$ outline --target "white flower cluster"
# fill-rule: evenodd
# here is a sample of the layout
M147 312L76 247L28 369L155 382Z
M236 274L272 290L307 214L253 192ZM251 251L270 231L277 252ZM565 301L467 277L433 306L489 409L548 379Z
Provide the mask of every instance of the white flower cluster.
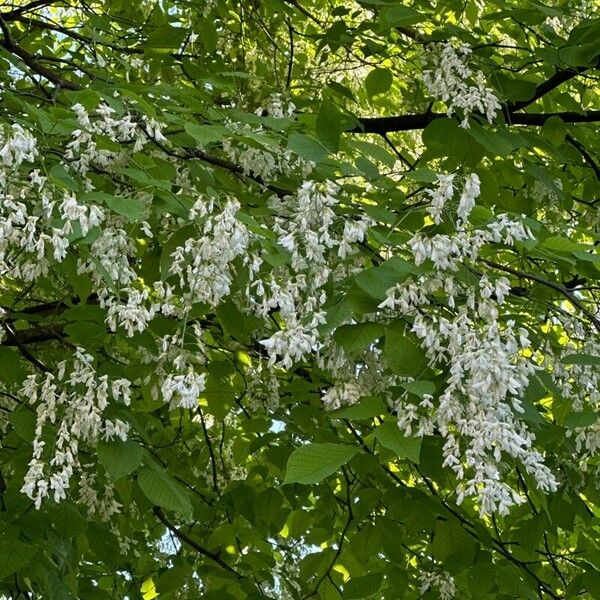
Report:
M285 100L282 94L278 93L272 93L268 99L265 107L260 107L254 112L260 116L264 116L264 115L276 118L293 118L296 108L293 102Z
M318 366L329 374L335 384L323 393L322 400L328 410L335 410L342 407L353 405L365 396L376 395L381 395L391 402L392 398L391 389L398 385L401 378L397 376L387 374L387 367L380 349L376 347L366 348L361 355L353 357L348 356L342 349L330 343L323 347L318 357Z
M435 224L440 224L442 220L444 211L449 201L453 198L455 188L454 186L455 174L437 174L437 186L431 189L426 190L426 194L430 197L431 202L427 209L428 213L432 216ZM473 173L466 176L463 188L457 210L457 214L459 221L459 225L466 222L475 205L475 201L480 192L480 181L477 174Z
M448 42L441 45L437 45L427 58L432 67L423 71L422 79L430 95L448 105L447 113L449 117L457 111L462 114L461 127L469 128L469 117L474 113L483 114L491 124L500 108L501 104L492 89L487 87L484 75L481 71L474 72L468 65L468 58L472 51L468 45L462 44L456 47L452 43Z
M568 355L600 356L600 345L595 338L587 335L581 323L572 318L561 318L562 324L570 339L562 347L562 352L558 354L548 347L544 353L545 363L555 385L559 388L563 398L569 402L575 414L579 412L593 413L598 414L600 410L600 366L593 364L578 364L577 362L563 361ZM597 418L590 424L567 428L567 437L573 438L580 460L578 468L585 471L591 458L595 456L600 450L600 423Z
M227 121L226 126L232 135L231 139L225 138L221 141L223 150L230 160L240 166L244 174L260 178L265 184L281 175L291 175L297 172L306 178L313 169L316 163L304 159L289 150L274 146L270 138L264 137L264 127L253 127L248 124ZM282 117L286 116L283 112L283 104L278 109L276 103L270 108L275 111L270 116Z
M193 409L197 407L200 394L205 388L207 373L197 374L191 367L186 374L169 375L164 381L161 388L163 398L165 402L170 402L177 408Z
M465 222L480 189L477 176L467 176L459 204L458 230L455 234L416 235L409 242L416 266L430 260L434 269L389 289L380 307L411 319L411 330L420 341L432 368L446 367L449 376L438 399L424 394L416 403L405 393L392 404L404 435L430 435L437 431L445 438L444 465L452 468L460 482L457 490L459 503L467 496L475 496L482 515L497 511L503 514L513 505L525 500L502 479L500 463L508 457L520 462L544 492L556 490L557 482L533 444L535 438L518 416L524 411L520 400L537 366L528 356L532 355L527 330L517 327L512 320L499 320L501 308L510 290L510 282L504 277L491 278L485 273L480 276L476 286L454 275L461 266L475 262L484 244L494 242L508 245L531 238L531 233L520 223L501 215L482 229L470 229ZM446 203L452 196L452 178L438 175L438 187L430 192L436 216L442 197ZM444 306L455 311L452 318Z
M78 347L75 352L72 365L68 366L65 361L60 363L56 374L47 373L42 377L38 375L29 375L22 386L21 395L31 404L36 406L37 417L33 447L33 456L21 491L34 501L37 509L52 491L54 500L58 502L66 497L66 490L69 486L71 477L78 466L78 451L83 444L95 444L99 439L108 440L116 438L126 441L130 425L119 419L107 419L102 415L111 401L129 405L131 392L129 380L123 379L109 380L107 375L99 376L93 366L93 358ZM55 429L52 448L47 448L46 434Z
M93 189L91 182L86 176L92 166L104 169L110 169L124 160L124 150L110 150L98 144L98 138L103 137L123 148L126 144L133 143L132 152L139 152L146 144L149 138L161 142L167 141L162 134L163 125L153 119L144 118L141 122L129 112L119 116L114 108L105 103L101 103L94 111L92 115L80 104L76 104L71 108L75 113L80 128L72 132L72 141L67 144L65 155L67 167L85 177L85 182L89 189Z
M420 266L427 260L431 260L438 271L457 271L462 263L466 260L476 260L482 247L487 243L503 243L510 246L514 245L514 241L523 241L534 238L531 233L521 222L511 220L507 215L499 215L496 219L487 225L487 229L470 231L460 230L451 235L443 234L428 237L418 233L408 242L414 257L416 266Z
M0 158L4 166L16 169L25 161L30 162L34 161L38 153L36 139L30 132L24 129L18 124L13 124L11 133L7 138L3 138L0 133Z
M326 251L339 243L333 238L330 229L336 217L333 208L338 204L337 195L339 189L335 184L328 182L324 185L320 185L313 181L306 181L302 185L293 199L293 209L290 202L282 211L285 215L287 207L292 208L289 219L276 218L274 230L278 235L278 242L291 256L291 266L296 271L303 271L311 264L323 264L327 262Z
M281 328L262 342L269 355L266 380L257 385L259 373L249 379L249 405L260 403L269 409L279 402L278 382L273 365L288 367L316 351L321 343L317 329L324 321L325 285L334 277L345 277L351 268L356 248L364 239L370 221L363 217L336 215L338 187L329 182L306 181L295 194L271 202L273 216L270 222L278 245L276 252L285 259L275 267L266 259L260 230L246 225L240 214L240 202L229 197L205 196L196 189L187 167L176 164L175 185L187 200L196 199L187 219L169 214L157 221L133 223L112 209L111 198L149 208L153 198L149 192L121 183L110 194L95 191L98 173L120 171L116 181L149 139L166 144L159 123L122 110L118 101L88 110L79 104L72 107L78 123L67 144L60 170L47 177L37 170L26 171L23 165L41 155L35 136L16 125L0 145L5 177L0 178L0 286L12 285L11 281L30 282L49 274L52 264L75 257L78 274L91 281L91 292L106 315L105 323L112 332L120 328L130 337L146 331L157 314L184 320L184 326L163 352L140 351L140 359L156 367L148 377L151 392L175 408L195 409L208 379L202 360L187 348L190 328L198 325L187 320L192 308L202 305L215 308L227 298L271 325L273 313L277 313ZM106 418L104 410L111 401L129 402L129 382L98 376L89 356L79 349L71 365L60 364L56 372L28 377L22 391L39 411L32 461L22 490L39 506L50 494L58 501L64 498L73 474L80 469L78 453L83 444L93 446L100 439L127 438L128 425L120 419ZM166 239L174 228L197 229L164 257L162 279L152 282L141 276L137 237ZM309 172L313 164L277 150L276 173ZM272 97L266 110L271 117L291 116L293 108ZM251 153L242 156L242 168L252 173L260 172L260 164L251 165ZM83 182L86 195L79 195L72 185L62 185L72 177ZM233 295L235 277L248 278L246 289ZM51 450L44 435L56 428L56 441ZM82 497L87 497L91 488L82 475ZM108 505L98 510L108 515L113 509ZM244 128L240 135L261 133ZM273 175L265 171L260 174L266 179Z
M145 351L146 355L144 362L152 365L152 373L145 377L144 384L150 387L153 399L162 401L169 404L170 409L198 409L198 401L205 388L208 375L204 367L206 350L202 337L204 332L198 323L186 324L176 334L163 336L159 341L159 352L155 354Z
M260 364L257 366L253 366L249 368L246 374L246 381L245 406L250 410L255 412L262 411L269 413L275 410L279 405L280 399L279 386L279 382L273 368Z
M177 247L172 254L173 261L169 272L178 277L182 292L181 296L184 307L189 310L194 303L205 303L212 307L217 306L225 296L229 295L234 272L232 261L246 254L251 240L251 235L246 226L236 219L236 214L240 208L239 202L232 200L227 201L221 212L215 211L212 203L207 203L202 199L197 202L193 210L194 215L204 216L208 215L203 224L198 227L198 235L190 238L182 245Z
M294 197L287 196L282 200L274 198L271 205L277 215L272 229L278 235L278 244L289 253L290 265L273 271L268 290L261 279L249 283L247 294L248 301L255 313L266 319L272 310L278 310L284 327L261 343L269 354L269 365L277 362L286 368L316 349L319 338L317 327L325 322L325 315L322 306L327 298L323 287L331 276L337 263L336 257L345 257L353 252L354 244L362 241L371 222L366 217L355 221L351 227L345 227L340 238L334 231L340 220L333 209L338 203L338 187L330 182L318 183L314 181L305 181Z
M230 413L215 427L216 423L211 414L201 415L200 413L193 418L195 423L200 423L204 420L206 435L210 438L216 438L213 442L215 459L209 467L194 469L194 475L200 479L204 479L208 487L213 487L216 482L216 487L221 489L231 482L245 480L248 474L246 467L235 457L235 437L223 438L224 432L227 427L232 425L232 421L235 417Z
M452 467L459 480L467 480L458 487L458 503L466 496L476 496L482 515L495 511L505 515L511 506L525 500L502 481L500 464L508 456L518 460L534 478L539 489L553 492L557 487L557 480L543 462L543 457L533 446L534 436L518 416L523 410L521 399L531 375L535 374L535 365L524 357L524 350L530 350L527 332L521 329L514 331L514 322L508 321L503 328L492 317L480 324L468 316L464 308L455 319L416 317L412 329L421 340L432 364L446 363L449 374L444 390L437 400L437 406L430 401L422 401L418 407L401 400L396 406L400 426L406 435L432 434L435 428L445 437L444 454L444 466ZM498 313L495 308L478 311L485 314Z
M102 306L108 308L107 324L114 330L119 323L131 334L142 331L158 309L155 305L145 306L149 296L148 290L138 290L130 285L138 277L131 263L136 250L132 236L124 230L122 218L89 200L82 202L75 193L61 189L37 170L30 171L26 179L14 170L7 172L7 177L0 181L0 275L31 282L48 273L51 261L62 262L73 243L89 234L98 232L89 247L90 252L78 257L78 271L91 277ZM75 170L83 176L88 189L93 187L86 175L92 161L96 166L106 169L122 162L125 150L118 153L97 148L97 138L102 136L120 144L125 149L126 142L135 141L133 151L147 141L143 136L152 135L159 139L161 126L153 120L146 119L144 133L129 112L117 120L114 109L102 103L94 112L93 118L81 105L73 106L80 128L73 133L74 140L67 145L65 168ZM38 152L35 137L16 125L13 129L14 135L3 145L4 161L14 166L25 160L32 160ZM109 289L109 281L117 285L119 289Z
M435 589L439 595L441 600L452 600L456 594L456 585L453 577L446 571L423 571L419 574L420 584L420 595L424 595L427 591Z
M594 0L570 0L561 11L557 11L553 16L547 16L543 24L555 33L566 38L573 29L585 19L595 18L597 10L597 6Z
M122 506L115 498L114 493L114 486L109 483L105 483L103 487L102 493L98 494L98 489L96 485L96 475L92 472L82 471L79 481L79 500L88 510L88 518L97 514L102 522L109 523L114 515L119 514Z
M53 226L57 211L54 210L56 203L51 194L45 188L46 178L40 175L39 170L31 170L28 177L24 179L18 167L25 161L33 161L38 154L37 141L30 132L15 124L12 128L12 135L0 141L3 145L0 152L4 169L0 178L0 285L7 284L6 277L31 281L48 273L49 257L53 254L60 259L64 256L64 249L69 244L64 230ZM67 209L64 197L62 208Z
M322 399L326 406L330 410L334 410L344 406L356 404L364 394L364 390L354 381L347 382L342 382L338 383L332 387L323 394Z

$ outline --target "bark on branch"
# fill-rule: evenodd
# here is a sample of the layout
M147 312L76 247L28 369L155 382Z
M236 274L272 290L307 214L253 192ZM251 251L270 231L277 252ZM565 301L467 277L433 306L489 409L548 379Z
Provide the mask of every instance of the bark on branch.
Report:
M430 113L413 114L385 117L366 117L358 119L358 125L349 133L363 134L370 133L382 135L387 133L423 129L434 120L447 117L446 113ZM551 117L558 117L566 123L581 123L600 122L600 110L578 112L570 111L543 113L527 113L511 112L505 115L507 125L518 125L541 126Z
M43 77L57 86L69 90L79 90L83 87L76 83L63 78L54 71L48 68L40 62L37 56L29 52L14 41L4 19L0 16L0 28L3 34L3 39L0 40L0 46L9 52L18 57L35 73Z
M525 125L540 126L544 124L546 120L553 116L561 118L564 122L575 123L600 122L600 110L576 112L570 111L543 113L523 113L519 112L561 85L588 70L590 67L579 67L556 71L551 77L537 86L535 92L529 99L521 101L504 103L501 109L507 125ZM434 120L445 117L445 113L439 113L425 112L425 113L383 117L374 117L360 118L357 125L350 133L373 133L381 135L391 132L405 131L425 128L430 123Z

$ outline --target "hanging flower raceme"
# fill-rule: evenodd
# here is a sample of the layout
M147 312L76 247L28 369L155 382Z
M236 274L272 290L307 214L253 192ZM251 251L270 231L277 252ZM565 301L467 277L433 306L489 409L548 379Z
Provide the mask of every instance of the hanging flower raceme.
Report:
M447 104L447 113L449 117L457 112L462 115L461 127L469 128L469 119L472 114L477 113L484 115L490 124L501 109L501 105L493 90L486 85L485 77L481 71L474 72L468 64L468 59L472 52L471 48L465 44L454 46L450 41L442 45L434 46L427 55L426 60L429 68L423 71L423 82L431 96Z
M496 217L484 228L475 228L468 222L481 188L478 175L471 173L462 178L454 174L438 174L436 185L425 193L430 202L427 209L436 224L446 221L456 223L455 233L416 234L408 243L415 265L425 267L422 273L390 288L379 306L382 318L410 318L410 329L423 348L429 367L447 373L443 389L437 394L422 393L417 401L406 392L395 397L388 392L399 382L389 380L387 393L382 390L398 420L398 426L406 436L442 435L445 441L443 448L444 466L451 468L459 480L457 491L459 503L468 496L476 498L482 515L498 511L504 515L512 505L522 503L525 499L502 480L501 463L509 457L520 462L544 492L557 489L557 481L534 444L535 437L521 420L523 395L530 379L538 368L531 358L532 351L526 329L516 327L513 320L500 319L505 301L510 291L510 282L504 277L493 277L484 273L475 282L456 274L467 265L476 270L480 252L486 244L500 242L508 246L532 239L527 227L503 214ZM325 393L323 399L329 409L351 404L378 387L360 385L367 362L362 358L347 362L346 377ZM458 202L454 199L460 178L463 183ZM364 353L376 353L373 347Z
M37 146L37 142L34 136L20 125L15 123L13 124L9 136L3 137L0 133L0 158L5 166L15 169L19 167L24 161L33 162L38 154Z
M129 424L120 419L110 419L104 416L105 411L112 403L130 405L131 383L126 379L111 379L106 375L99 375L93 365L93 358L82 350L77 348L72 363L60 362L56 374L48 372L43 376L30 374L25 381L21 393L24 400L35 407L37 417L32 459L21 491L34 501L37 509L51 493L56 503L64 499L72 477L79 467L79 450L87 446L93 446L100 440L127 439Z

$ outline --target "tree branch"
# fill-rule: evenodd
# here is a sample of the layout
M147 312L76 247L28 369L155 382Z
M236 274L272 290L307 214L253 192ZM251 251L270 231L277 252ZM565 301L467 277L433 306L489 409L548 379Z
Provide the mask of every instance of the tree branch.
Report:
M395 132L422 129L435 120L448 117L445 113L437 113L428 112L385 117L364 117L358 119L358 125L348 133L365 134L370 133L383 135L389 132ZM543 113L510 113L506 121L506 125L518 125L541 126L551 117L558 117L566 123L581 123L600 122L600 110L578 112L570 111Z
M532 97L527 100L506 103L503 107L503 111L505 115L509 115L530 105L562 84L566 82L589 69L589 67L576 67L557 71L549 79L538 85Z
M205 548L182 531L167 519L160 507L154 506L153 512L160 522L179 539L195 550L203 556L210 559L227 571L233 574L237 578L242 580L243 576L227 563L217 554Z
M565 297L589 319L597 330L600 331L600 320L590 311L584 305L571 291L564 286L552 281L546 279L533 273L526 273L498 263L485 259L481 261L493 268L506 272L521 278L537 282L558 292Z
M14 331L12 335L8 335L6 340L0 344L2 346L18 346L44 342L52 340L62 341L63 327L62 325L54 325L50 326L35 327L18 331L18 337Z
M595 161L589 153L583 144L569 134L567 134L566 139L581 155L585 161L593 171L597 179L600 180L600 167Z
M35 9L49 6L57 3L57 0L34 0L28 4L24 6L19 7L9 12L0 14L0 18L8 18L13 19L20 15L31 11Z
M57 86L65 89L74 90L81 90L82 86L74 82L72 82L61 77L54 71L41 64L38 58L23 48L13 40L9 30L2 16L0 16L0 27L4 37L0 42L0 46L21 59L31 70L40 75Z
M569 111L549 113L518 113L522 109L527 107L564 83L589 69L589 67L576 67L557 71L547 80L539 84L531 98L521 101L504 103L500 109L508 125L543 125L548 118L555 116L568 123L593 122L600 121L600 111L593 111L575 112ZM381 135L388 132L421 129L436 119L446 117L445 113L432 113L428 111L424 113L384 117L359 118L357 126L350 133L375 133Z
M10 324L3 321L2 326L7 334L8 339L12 341L19 350L23 357L40 370L46 373L51 371L29 351L24 344L15 333Z

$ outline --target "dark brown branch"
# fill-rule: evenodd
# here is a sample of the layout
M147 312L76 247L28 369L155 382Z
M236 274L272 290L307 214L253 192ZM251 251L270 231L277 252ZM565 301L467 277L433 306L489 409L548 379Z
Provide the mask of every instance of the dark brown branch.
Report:
M344 469L344 476L346 480L346 495L348 511L348 516L341 532L336 551L326 570L317 581L313 590L302 597L302 600L307 600L310 598L318 595L319 589L324 580L329 576L333 568L337 562L342 552L344 545L346 535L354 518L352 508L352 502L350 484L347 474Z
M8 322L4 322L2 325L7 334L8 339L14 342L14 344L19 350L22 356L37 368L46 373L51 371L29 351L24 344L15 333L11 326Z
M383 135L389 132L395 132L422 129L434 120L447 117L446 113L437 113L428 112L424 113L384 117L366 117L358 119L358 125L349 133L370 133ZM570 111L546 113L510 113L506 125L519 125L542 126L550 117L558 117L566 123L579 123L600 122L600 110L577 112Z
M57 32L61 33L73 39L86 44L93 43L92 39L82 35L70 28L64 27L54 23L28 17L22 16L18 14L10 14L6 15L0 15L6 23L11 22L18 22L27 25L32 28ZM119 50L124 51L120 47Z
M50 81L60 88L72 90L79 90L83 87L74 82L64 79L54 71L41 64L38 58L22 47L14 41L6 24L0 15L0 27L4 37L0 42L0 46L21 59L32 71Z
M387 134L383 134L382 136L384 140L390 147L394 153L410 170L414 170L415 166L402 155L393 142L392 142Z
M57 3L57 0L34 0L28 4L24 6L19 7L9 12L0 14L0 18L13 19L23 14L31 11L35 9L49 6Z
M475 526L445 499L441 496L429 479L416 467L415 468L421 477L433 496L437 498L443 508L457 519L462 525L466 533L485 546L498 553L526 572L528 576L532 577L548 596L557 599L562 597L553 592L552 588L533 571L529 567L527 562L514 557L510 551L505 548L506 543L498 539L491 536L491 544L480 537L480 535ZM350 431L368 454L375 454L366 444L360 435L353 426L350 421L344 420ZM406 487L406 483L395 473L384 464L379 464L389 477L402 487Z
M552 113L521 113L517 112L532 104L564 83L586 71L590 67L576 67L556 71L550 78L539 84L531 98L521 101L503 103L501 110L508 125L543 125L548 118L556 116L569 123L590 122L600 121L600 111L576 112L569 111ZM351 133L376 133L381 135L388 132L421 129L436 119L447 116L441 113L427 113L394 116L389 117L359 118L357 127Z
M294 31L292 26L289 20L287 22L288 27L289 39L289 53L287 74L286 81L286 89L289 89L292 79L292 75L294 59Z
M159 142L152 136L145 132L149 140L164 152L170 156L181 159L190 158L196 158L207 163L227 170L240 177L246 176L251 180L263 187L273 192L279 196L288 195L290 191L265 181L259 176L251 174L246 174L241 166L226 159L209 154L200 149L185 148L186 155L171 150Z
M566 123L587 123L600 121L600 110L594 110L592 111L585 111L579 112L569 111L545 113L511 113L511 121L507 124L522 125L527 125L542 126L550 117L557 117Z
M213 448L211 439L207 429L203 413L200 407L198 407L197 412L200 417L203 433L209 452L211 465L213 488L216 494L219 495L219 491L218 478L216 459Z
M595 161L589 153L583 144L576 139L571 135L567 133L566 139L581 155L585 161L590 167L594 172L597 179L600 180L600 167Z
M294 7L305 16L317 24L322 26L323 22L313 15L306 9L296 0L282 0L283 2L288 4Z
M493 268L509 273L520 278L537 282L558 292L565 297L589 319L597 330L600 331L600 320L590 311L584 305L571 291L564 286L552 281L546 279L534 273L526 273L498 263L485 259L481 261Z
M539 99L564 83L589 69L589 67L578 67L555 71L555 74L545 81L537 86L533 96L527 100L506 103L503 108L503 112L507 115L527 107Z
M63 331L63 325L54 325L52 326L48 326L36 327L23 330L19 330L18 335L14 331L12 336L8 335L6 340L3 341L0 345L5 346L14 346L25 345L44 342L53 340L62 341Z
M153 512L160 522L180 540L195 550L203 556L210 559L227 571L233 574L236 578L240 579L244 577L227 563L217 554L205 548L196 541L183 532L167 519L160 507L154 506Z

